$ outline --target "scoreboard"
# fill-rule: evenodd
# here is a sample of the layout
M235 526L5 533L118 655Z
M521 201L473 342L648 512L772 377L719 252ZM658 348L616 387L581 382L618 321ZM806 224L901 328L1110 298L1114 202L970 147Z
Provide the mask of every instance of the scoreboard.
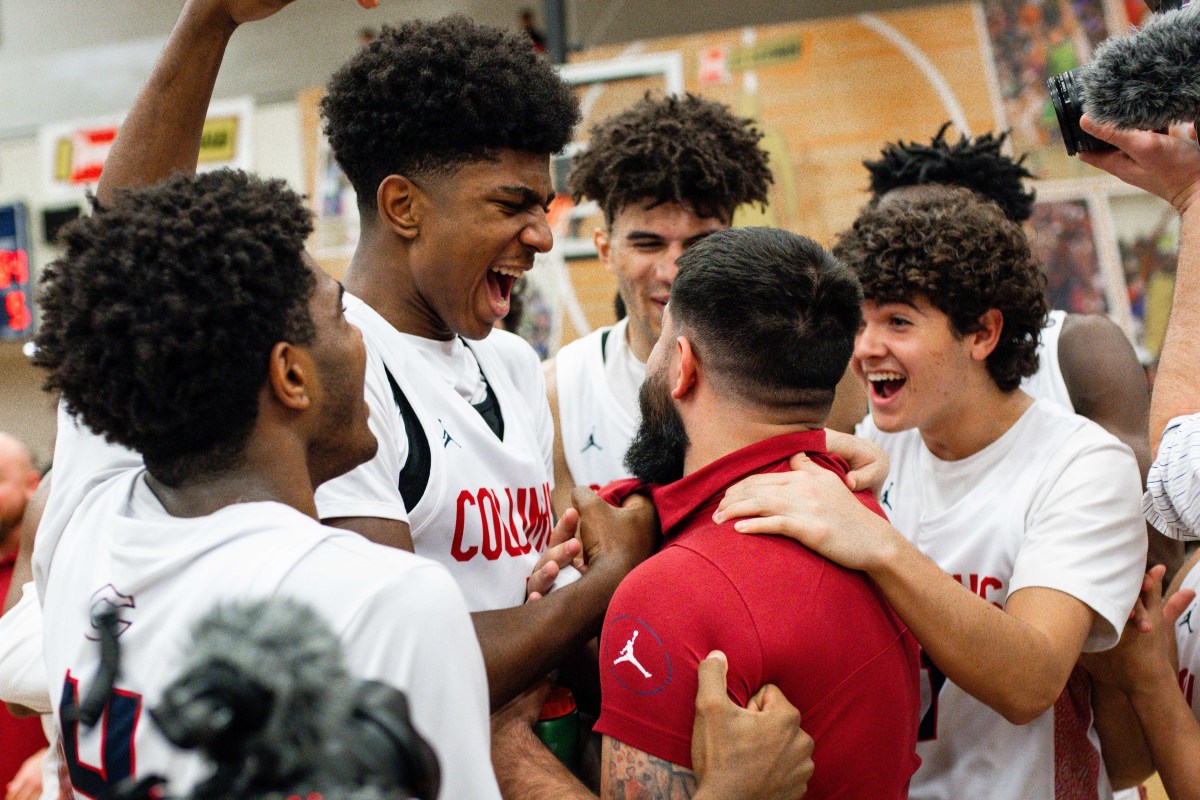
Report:
M28 217L27 207L22 203L0 205L0 341L31 339L34 333L34 312L30 268Z

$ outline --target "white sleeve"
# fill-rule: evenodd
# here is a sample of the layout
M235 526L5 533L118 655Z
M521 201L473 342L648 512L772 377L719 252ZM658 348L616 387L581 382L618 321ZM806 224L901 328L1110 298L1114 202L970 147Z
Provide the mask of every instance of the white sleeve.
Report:
M1041 482L1027 516L1025 538L1014 564L1008 595L1027 587L1053 588L1079 599L1098 614L1083 648L1086 653L1114 647L1138 595L1145 570L1147 547L1146 528L1139 509L1140 477L1132 451L1114 438L1085 428L1063 444L1041 473ZM1089 437L1081 446L1079 436Z
M442 776L442 798L500 798L490 759L489 696L484 662L463 595L444 566L406 553L408 564L358 605L343 636L348 664L357 677L379 680L406 692L414 726L437 752ZM379 558L405 563L388 552Z
M1157 457L1150 468L1142 507L1145 518L1155 529L1172 538L1193 541L1200 540L1200 413L1172 419L1163 433Z
M408 523L408 516L399 488L399 477L408 455L406 431L382 363L378 358L369 356L365 380L365 395L369 409L368 426L377 439L378 450L373 458L346 474L318 486L315 497L319 515L323 519L352 518L356 517L390 519Z
M554 487L554 465L553 450L554 428L553 419L546 391L545 379L539 362L534 361L534 367L529 381L530 387L527 391L535 428L545 461L547 474L552 488Z
M48 508L52 507L57 498L73 498L77 503L82 497L79 489L96 485L112 475L130 468L139 468L144 464L141 455L127 448L107 442L104 438L94 433L80 420L68 413L64 402L59 401L57 415L57 429L52 468L51 496L48 500Z
M21 600L0 619L0 701L17 704L42 714L52 713L42 647L42 621L41 608L32 582L24 584Z

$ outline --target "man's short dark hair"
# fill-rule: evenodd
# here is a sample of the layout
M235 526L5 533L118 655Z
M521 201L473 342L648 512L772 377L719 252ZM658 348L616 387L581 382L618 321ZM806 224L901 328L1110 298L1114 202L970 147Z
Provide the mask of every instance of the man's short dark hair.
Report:
M34 363L48 370L45 388L60 391L68 409L97 434L141 453L152 475L173 486L190 476L234 467L257 416L258 396L266 378L269 352L278 341L307 344L315 334L307 303L316 286L314 274L302 259L304 243L313 226L301 199L280 180L267 181L239 172L225 170L197 176L177 175L156 186L122 192L109 207L74 222L62 231L65 254L45 270L40 283L42 317Z
M689 337L709 375L750 402L766 406L800 404L825 407L832 402L835 387L845 371L861 321L862 294L853 272L810 239L778 229L751 227L719 231L698 242L680 256L668 308L680 333Z
M568 189L576 201L585 196L598 202L609 225L624 206L649 198L657 204L672 202L687 204L700 216L721 218L728 223L736 207L749 203L766 203L772 179L767 153L758 146L763 134L753 127L752 120L733 116L725 105L689 94L653 99L649 94L628 109L597 124L592 130L587 150L575 158L568 180Z
M356 191L360 208L375 208L378 185L389 175L445 174L469 162L492 159L501 150L550 155L565 147L579 118L578 102L548 61L535 51L527 35L479 24L460 14L432 22L412 21L398 27L387 26L331 77L321 107L325 120L324 129L337 160Z
M997 136L990 132L974 139L962 136L956 144L946 140L946 132L952 123L946 122L930 143L902 142L890 143L883 148L880 160L862 162L870 174L870 188L873 204L892 189L931 184L940 184L965 187L997 203L1010 220L1020 223L1031 217L1035 194L1032 190L1026 191L1023 180L1035 178L1023 165L1026 155L1015 159L1002 152L1008 133Z
M866 208L835 246L834 253L858 273L866 299L880 304L892 302L910 303L921 297L948 316L952 332L961 337L979 330L981 316L990 309L998 309L1003 317L1003 329L998 343L985 365L1001 391L1015 390L1023 378L1035 373L1038 365L1037 344L1049 309L1045 296L1045 280L1020 226L1006 218L997 205L966 189L955 187L932 187L920 196Z

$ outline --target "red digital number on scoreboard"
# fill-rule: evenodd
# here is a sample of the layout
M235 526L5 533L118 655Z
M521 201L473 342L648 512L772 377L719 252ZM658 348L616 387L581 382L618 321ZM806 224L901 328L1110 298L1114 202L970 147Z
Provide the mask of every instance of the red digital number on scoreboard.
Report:
M27 330L32 325L32 315L28 307L25 291L19 290L13 290L5 296L5 305L8 316L7 328L18 332Z
M23 286L29 282L28 254L25 250L10 251L6 250L0 250L0 289L8 288L13 283Z

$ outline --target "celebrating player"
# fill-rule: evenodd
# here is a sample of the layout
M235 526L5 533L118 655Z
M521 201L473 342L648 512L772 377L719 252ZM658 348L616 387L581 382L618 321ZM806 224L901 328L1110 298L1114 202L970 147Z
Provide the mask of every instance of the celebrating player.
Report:
M369 543L356 535L317 523L314 487L372 457L376 448L361 391L366 355L359 331L344 317L341 287L309 264L303 249L312 221L300 198L283 186L225 170L198 177L177 176L158 187L110 195L103 212L77 222L65 235L66 255L43 276L43 314L35 363L48 370L47 386L62 393L53 489L36 542L34 570L43 607L45 662L73 787L88 797L101 797L126 778L157 773L170 777L172 790L186 790L204 770L199 758L170 746L144 716L176 673L191 625L217 601L278 595L304 600L325 617L344 642L350 667L359 677L379 679L408 692L414 723L439 753L448 796L498 797L488 760L488 703L484 668L462 596L445 569L427 559ZM97 687L100 652L93 630L93 610L116 607L123 627L121 672L117 684ZM107 698L101 724L86 730L72 716L84 699L98 692Z
M1021 389L1033 397L1055 403L1099 424L1134 450L1144 480L1150 464L1150 449L1146 434L1150 398L1143 371L1135 353L1121 329L1103 314L1076 314L1052 309L1040 334L1038 371L1022 380ZM1024 157L1014 159L1003 152L1007 133L997 137L989 133L973 139L964 136L954 144L945 137L951 123L945 123L930 143L900 142L885 145L878 160L863 162L870 175L871 205L920 196L921 187L931 185L963 186L997 203L1007 218L1021 225L1032 216L1035 192L1025 189L1024 180L1035 177L1023 167ZM843 384L831 416L832 423L847 431L860 421L867 402L857 381ZM1168 581L1184 558L1181 546L1149 528L1149 563L1168 566Z
M756 517L735 524L743 532L785 532L846 567L864 570L873 578L924 647L920 767L913 781L912 798L1049 798L1068 788L1080 797L1105 797L1110 790L1091 727L1087 683L1075 667L1081 653L1113 646L1136 596L1146 552L1137 466L1130 450L1096 424L1024 393L1019 381L1035 371L1037 334L1047 313L1041 277L1023 232L993 205L966 190L942 188L922 198L885 203L865 210L834 250L858 271L864 287L864 325L855 342L853 368L869 386L871 416L861 428L888 451L893 471L880 498L895 527L862 509L836 477L803 462L795 472L750 478L727 492L716 518Z

